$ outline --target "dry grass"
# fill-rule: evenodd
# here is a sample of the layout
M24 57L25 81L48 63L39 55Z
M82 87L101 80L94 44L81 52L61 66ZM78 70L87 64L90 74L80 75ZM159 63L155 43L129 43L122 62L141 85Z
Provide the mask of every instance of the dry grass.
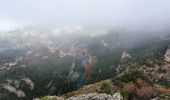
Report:
M100 93L101 91L101 86L103 82L107 82L111 84L112 84L111 80L103 80L105 81L97 82L97 83L85 86L76 91L71 92L64 95L62 95L66 98L73 96L77 96L82 94L93 93L97 93L95 92ZM117 89L115 87L112 89Z

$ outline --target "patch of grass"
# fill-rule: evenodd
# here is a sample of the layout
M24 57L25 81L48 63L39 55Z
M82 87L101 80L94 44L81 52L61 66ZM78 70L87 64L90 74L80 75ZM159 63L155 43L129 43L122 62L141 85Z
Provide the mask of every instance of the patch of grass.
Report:
M51 98L47 96L43 97L39 100L58 100L58 98L56 97L51 97Z
M63 95L66 99L67 98L73 96L77 96L82 94L91 93L99 92L100 90L101 85L100 82L90 85L88 85L83 87L78 90L71 92L68 93Z
M103 80L105 81L98 82L94 84L88 85L83 87L78 90L71 92L68 93L63 95L63 97L67 98L73 96L77 96L82 94L93 93L102 93L109 92L107 93L111 92L109 91L110 92L106 91L108 89L109 89L111 84L112 84L111 80ZM105 91L104 89L105 92L102 91L104 90L101 90L105 88L105 87L102 86L104 86L106 85L104 85L102 84L105 83L109 84L108 86L107 84L106 87L107 88ZM100 88L102 87L103 87L104 88ZM114 93L114 90L113 91Z

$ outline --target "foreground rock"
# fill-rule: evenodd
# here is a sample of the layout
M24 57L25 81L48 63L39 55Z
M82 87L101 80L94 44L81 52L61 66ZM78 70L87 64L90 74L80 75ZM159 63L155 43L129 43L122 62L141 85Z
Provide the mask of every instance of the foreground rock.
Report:
M44 96L46 97L42 97L41 99L38 98L32 100L64 100L64 98L63 97L53 96Z
M168 94L163 94L158 97L157 97L153 99L150 100L170 100L170 93L166 93Z
M165 54L165 61L170 62L170 45L167 49L167 50Z
M25 97L25 93L21 90L16 89L15 87L9 85L9 84L5 84L4 83L3 88L8 91L17 95L17 97Z
M103 93L90 93L88 94L84 94L77 96L73 96L66 99L62 98L64 97L52 96L47 96L40 98L42 99L38 98L32 100L123 100L123 98L120 93L116 93L112 95L110 95Z
M123 98L120 93L116 93L112 95L112 96L107 94L101 93L102 94L95 93L91 93L89 94L85 94L73 97L68 98L67 100L123 100Z

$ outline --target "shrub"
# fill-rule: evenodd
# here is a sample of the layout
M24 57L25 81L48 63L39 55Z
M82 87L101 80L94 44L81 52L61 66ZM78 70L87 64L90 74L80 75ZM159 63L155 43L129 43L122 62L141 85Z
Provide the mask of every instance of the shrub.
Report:
M113 87L111 83L107 82L103 82L101 85L101 93L112 94L113 94Z
M136 85L139 87L143 87L146 86L144 87L149 86L148 82L145 81L140 78L136 79Z
M153 87L156 95L164 94L165 93L169 91L164 87L157 85Z
M135 93L136 89L135 84L132 82L130 82L124 85L122 93L123 97L130 99L132 98Z
M131 81L135 82L137 78L139 78L145 81L150 82L151 82L148 76L144 74L144 72L136 70L131 70L133 71L130 71L126 73L120 77L121 82L129 83Z
M140 96L138 97L142 99L140 100L149 100L152 96L154 92L153 88L150 86L146 87L142 87L138 89L137 90L137 96Z
M137 83L132 82L126 83L123 88L122 94L124 97L125 98L129 100L137 100L135 99L142 100L148 100L154 95L154 91L152 86L151 86L145 81L141 79L137 79L136 82Z

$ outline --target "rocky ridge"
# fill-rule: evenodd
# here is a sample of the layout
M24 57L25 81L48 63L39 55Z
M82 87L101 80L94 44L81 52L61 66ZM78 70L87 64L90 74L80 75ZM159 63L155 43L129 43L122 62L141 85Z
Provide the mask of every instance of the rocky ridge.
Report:
M64 97L51 96L47 96L40 99L39 98L33 99L36 100L123 100L123 98L120 93L116 93L112 95L110 95L103 93L91 93L87 94L83 94L78 96L73 96L66 99L62 98Z

